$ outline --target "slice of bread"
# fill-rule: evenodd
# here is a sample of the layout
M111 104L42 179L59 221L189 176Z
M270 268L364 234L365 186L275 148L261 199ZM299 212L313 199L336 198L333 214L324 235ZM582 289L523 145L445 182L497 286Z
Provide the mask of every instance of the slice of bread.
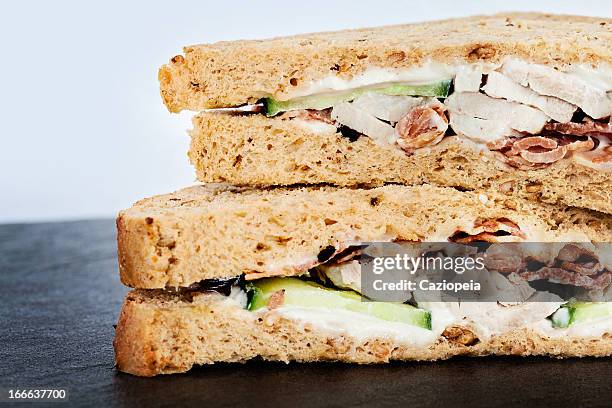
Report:
M240 185L280 185L329 183L337 186L380 185L385 183L418 184L429 183L437 185L458 187L462 189L502 191L509 196L515 196L544 202L592 209L612 214L612 179L610 171L594 169L577 163L571 158L563 159L544 169L524 171L506 166L487 149L479 149L476 144L454 137L448 137L434 147L419 149L410 156L394 146L380 146L370 138L364 136L352 142L331 126L323 131L314 131L294 120L283 117L267 118L262 115L236 116L201 113L194 118L189 157L197 172L198 179L203 182L224 182Z
M135 290L127 295L119 317L114 343L117 368L122 371L141 376L186 372L195 365L219 362L245 362L256 357L280 361L339 361L357 363L382 363L394 360L438 360L460 355L548 355L557 357L608 356L612 354L612 337L609 333L599 337L546 336L526 328L517 328L489 338L474 338L470 327L456 327L451 336L444 334L433 344L426 346L406 345L388 338L376 338L360 339L328 331L279 316L273 311L263 315L247 311L237 304L216 293L201 293L189 296L173 295L164 291ZM456 331L467 334L471 336L458 336ZM469 337L469 342L461 341Z
M184 54L173 57L159 72L161 95L168 109L173 112L236 105L255 101L261 97L272 96L282 99L312 82L331 75L346 79L363 72L370 67L378 67L398 69L419 65L429 60L445 63L466 62L498 62L509 55L527 61L562 68L571 63L597 64L603 62L612 62L612 19L530 13L488 15L404 25L301 35L263 40L224 42L184 47Z
M457 231L470 232L476 224L485 220L507 219L518 225L528 241L589 241L605 242L612 241L612 216L589 211L531 202L498 194L481 194L431 186L410 186L388 185L372 189L356 189L328 187L251 189L240 189L221 186L196 186L173 193L142 200L129 209L121 212L117 219L119 264L122 283L132 287L146 288L184 287L204 279L234 277L244 273L251 279L265 276L301 274L321 261L321 253L342 249L360 242L401 240L418 241L445 241Z

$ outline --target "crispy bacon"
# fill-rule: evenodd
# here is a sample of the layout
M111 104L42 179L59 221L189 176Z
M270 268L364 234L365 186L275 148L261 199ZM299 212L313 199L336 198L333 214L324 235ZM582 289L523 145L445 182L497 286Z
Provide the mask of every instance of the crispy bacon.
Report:
M310 109L302 110L298 111L297 116L298 118L306 120L315 120L334 125L335 123L331 116L331 108L327 108L329 109L317 110Z
M440 104L427 106L425 105L415 107L399 120L396 126L396 130L399 137L397 144L406 151L411 152L415 149L436 144L443 138L448 126L448 118L446 117L444 105Z
M556 139L539 136L531 136L527 137L521 138L515 140L512 144L510 148L507 153L509 155L515 155L519 154L522 150L528 150L533 147L541 147L547 149L555 149L558 145Z
M547 280L558 283L582 287L589 289L605 289L612 281L612 273L609 272L601 274L595 277L590 276L571 271L566 270L562 268L550 267L543 267L536 271L529 271L520 273L519 276L520 276L528 281L541 280Z
M493 244L487 248L485 252L484 263L488 271L495 271L506 274L513 273L517 273L524 270L527 266L527 262L524 256L523 251L519 244L515 243L504 243L500 244Z
M565 270L574 272L578 273L582 275L594 275L600 272L602 268L601 264L597 262L577 263L569 262L566 261L561 263L560 267Z
M595 164L603 164L612 162L612 145L606 146L602 148L591 151L586 152L582 152L578 154L581 157L590 161Z
M363 255L364 249L368 245L358 245L354 246L351 246L344 250L339 252L331 258L328 262L328 264L341 264L350 261L354 259L359 258Z
M522 138L512 138L505 140L497 145L490 145L489 148L499 147L499 158L506 163L522 170L531 170L544 168L564 158L571 152L582 152L591 150L595 147L595 143L589 136L584 140L569 136L543 136L530 136Z
M563 145L569 151L578 152L591 151L595 146L595 142L590 136L585 140L579 140L569 141L566 139L563 140L563 143L568 143Z
M580 123L571 122L565 123L557 123L550 122L545 125L544 130L545 130L568 135L581 136L593 136L612 135L612 124L609 119L609 123L597 122L588 119Z
M549 164L539 163L532 163L520 156L507 156L503 154L498 155L501 159L501 160L510 165L521 170L534 170L541 169L545 168L549 166Z
M528 162L535 164L551 164L560 160L564 158L567 153L567 149L564 145L550 150L538 151L522 150L519 155Z
M491 150L501 150L510 149L514 143L514 139L509 137L502 137L504 138L493 140L495 141L487 142L486 146Z
M491 243L506 242L508 236L517 237L525 240L525 235L517 224L505 218L501 218L497 219L481 219L474 222L473 235L461 230L456 231L452 236L447 239L452 242L465 244L473 242L489 242Z
M580 245L570 244L566 244L559 252L557 257L560 261L569 262L575 262L582 258L588 260L597 260L596 256L594 252Z

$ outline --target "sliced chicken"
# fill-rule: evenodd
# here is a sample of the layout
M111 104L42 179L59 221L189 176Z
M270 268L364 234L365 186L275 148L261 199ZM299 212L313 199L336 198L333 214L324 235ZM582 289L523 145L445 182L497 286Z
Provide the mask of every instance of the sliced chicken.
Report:
M474 141L484 143L493 143L497 141L503 140L508 136L519 136L520 134L512 129L505 123L492 120L481 119L470 116L457 113L451 113L450 118L450 126L457 134L465 136Z
M559 297L546 292L536 292L525 302L511 306L504 306L495 302L460 302L458 316L463 316L463 320L477 322L478 326L486 328L492 331L509 330L516 327L525 327L532 323L537 323L543 321L560 307L565 302Z
M607 69L595 69L587 65L571 65L566 72L580 77L583 80L592 85L596 87L604 90L608 92L612 91L612 76L609 72L610 67L608 65Z
M558 122L565 123L571 121L573 115L576 110L576 106L555 97L541 95L529 88L521 85L510 78L495 71L488 74L487 82L483 89L488 95L497 98L502 98L538 108L547 115Z
M470 116L475 118L491 120L521 132L526 132L532 134L538 134L550 118L538 109L515 102L493 98L481 93L465 93L455 93L448 97L445 102L451 113L451 120L453 114L457 113Z
M474 67L463 66L458 69L454 81L454 92L479 92L482 81L482 71Z
M361 293L361 264L357 261L350 261L336 265L320 265L318 268L334 285L340 288L354 290Z
M415 107L429 102L429 99L436 99L434 98L429 98L405 96L393 96L376 93L370 92L359 97L352 102L352 106L383 120L393 122L397 122L409 111Z
M378 119L374 116L354 106L350 102L345 102L338 105L334 106L331 113L331 117L339 123L348 127L373 139L378 145L388 145L395 142L395 129L390 125Z
M503 64L501 72L523 86L527 86L541 95L553 96L578 106L588 115L595 119L603 118L612 115L612 100L605 90L590 83L573 74L564 73L545 66L531 64L517 60L509 60Z

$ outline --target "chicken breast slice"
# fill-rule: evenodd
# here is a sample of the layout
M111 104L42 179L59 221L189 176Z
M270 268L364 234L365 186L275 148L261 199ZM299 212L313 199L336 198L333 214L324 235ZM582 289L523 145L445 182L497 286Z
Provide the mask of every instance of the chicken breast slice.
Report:
M454 92L477 92L480 90L480 86L482 82L482 71L477 68L468 66L466 67L460 67L458 70L454 79Z
M477 118L470 116L451 112L450 119L450 127L458 134L464 136L476 142L483 143L490 143L508 136L515 136L520 135L506 124L502 122Z
M558 71L548 67L532 64L517 60L509 60L504 63L501 69L502 73L523 86L527 86L541 95L553 96L578 106L588 115L595 119L603 118L612 115L612 100L605 89L599 88L575 75Z
M518 131L533 134L538 134L549 120L548 116L538 109L525 105L516 102L493 98L481 93L459 92L461 93L454 93L445 100L445 104L448 108L452 115L457 113L475 118L490 120Z
M386 95L378 93L368 92L355 99L352 103L353 107L360 109L380 119L392 122L397 122L409 111L415 107L426 103L430 98L403 96L396 96Z
M563 100L554 97L541 95L529 88L521 85L510 78L498 72L494 72L488 73L487 84L482 88L487 95L496 98L502 98L538 108L553 119L561 123L570 122L577 107Z
M331 117L339 123L348 127L356 131L372 138L378 145L389 145L395 141L395 129L390 125L378 119L373 115L352 105L350 102L345 102L338 105L334 106L331 113Z

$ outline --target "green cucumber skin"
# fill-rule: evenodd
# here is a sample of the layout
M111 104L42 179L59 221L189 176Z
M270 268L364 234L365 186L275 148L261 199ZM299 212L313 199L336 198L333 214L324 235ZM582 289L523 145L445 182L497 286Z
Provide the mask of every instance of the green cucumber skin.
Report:
M597 303L591 302L571 302L562 306L561 309L553 314L553 326L560 328L566 328L572 326L573 324L608 316L612 316L612 303L608 302L601 302ZM555 315L562 309L566 309L569 318L563 320L555 319Z
M380 86L369 86L343 92L332 94L304 96L284 101L280 101L273 98L265 98L264 103L266 112L266 116L271 117L286 111L305 109L311 109L320 110L328 108L340 103L350 101L355 99L366 92L373 92L395 96L415 96L444 97L448 96L451 86L452 80L446 80L435 83L422 85L395 84Z
M295 278L284 277L286 278L267 278L248 283L246 290L251 293L247 309L253 311L266 307L269 299L270 295L280 290L285 290L285 304L296 304L302 307L319 307L323 306L361 313L387 321L403 323L431 330L431 312L408 305L377 302L363 302L360 295L354 292L326 288L313 282L305 281ZM319 290L326 304L321 305L321 297L315 295ZM407 310L411 313L400 313ZM397 308L403 309L398 312Z
M347 310L365 314L387 321L403 323L424 328L431 330L431 313L425 310L413 308L410 314L401 316L401 318L396 318L395 316L391 316L385 308L393 307L394 310L397 307L406 307L409 305L399 304L398 303L395 307L389 305L389 303L373 302L359 302L361 303L348 305ZM380 307L381 304L386 306Z

